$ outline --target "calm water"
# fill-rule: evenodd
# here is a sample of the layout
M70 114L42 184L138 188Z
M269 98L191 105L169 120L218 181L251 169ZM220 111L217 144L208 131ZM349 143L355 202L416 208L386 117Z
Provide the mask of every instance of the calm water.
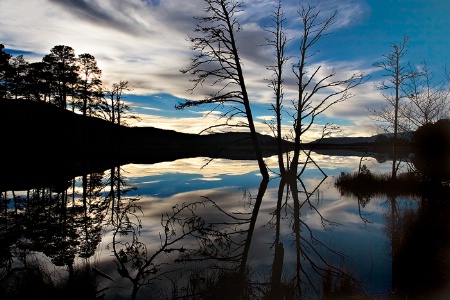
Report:
M98 175L97 186L80 177L64 193L69 217L75 215L74 207L78 207L82 213L80 224L74 230L78 243L73 246L66 246L39 256L46 261L58 261L63 267L48 266L59 273L65 272L64 264L73 256L75 265L82 263L84 256L101 271L116 281L99 277L99 288L105 288L106 299L129 299L133 287L130 280L119 275L118 269L125 270L134 279L140 267L142 285L137 292L137 299L170 299L196 293L206 286L208 278L217 278L218 270L239 269L246 248L249 288L256 299L275 291L273 268L281 269L281 282L285 289L304 299L320 299L345 292L361 297L365 295L373 299L390 299L398 290L405 291L405 283L400 279L404 266L418 263L403 258L405 234L421 216L423 199L401 198L391 199L383 195L369 199L359 199L341 195L334 185L335 178L343 171L350 172L357 171L361 158L354 156L331 156L314 154L313 158L326 174L326 178L313 164L309 164L297 185L299 198L293 197L292 187L280 189L276 157L267 158L266 162L273 173L263 197L258 212L254 212L261 179L256 162L219 159L211 161L207 158L192 158L146 165L130 164ZM373 172L389 172L389 163L377 163L375 159L367 159L362 162ZM274 264L275 243L282 243L285 255ZM15 191L14 196L27 197L25 192ZM277 201L282 207L277 211ZM12 201L8 207L13 211ZM69 239L65 232L63 240Z

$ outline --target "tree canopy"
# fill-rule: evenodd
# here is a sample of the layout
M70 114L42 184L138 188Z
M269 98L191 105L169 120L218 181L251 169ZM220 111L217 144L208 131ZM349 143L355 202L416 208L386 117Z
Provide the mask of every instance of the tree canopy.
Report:
M98 117L119 124L121 119L128 119L137 117L127 115L131 109L124 102L122 92L131 90L127 81L111 84L116 91L120 87L119 92L114 94L114 103L110 103L110 89L103 86L102 78L102 71L98 66L96 58L87 52L77 56L73 48L65 45L56 45L51 49L49 54L45 55L40 62L27 62L21 54L15 57L5 51L5 46L0 43L0 99L19 99L48 102L63 109L71 109L84 115ZM122 125L127 124L122 121Z

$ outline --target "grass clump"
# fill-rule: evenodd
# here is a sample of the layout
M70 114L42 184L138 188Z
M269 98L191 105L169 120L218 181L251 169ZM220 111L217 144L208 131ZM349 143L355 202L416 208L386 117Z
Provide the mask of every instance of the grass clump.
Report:
M347 172L343 172L335 179L335 186L343 196L349 196L353 195L357 197L369 197L381 195L397 196L404 195L418 195L421 191L421 180L415 173L411 172L400 173L394 181L389 174L378 174L372 173L364 164L358 172L349 173Z

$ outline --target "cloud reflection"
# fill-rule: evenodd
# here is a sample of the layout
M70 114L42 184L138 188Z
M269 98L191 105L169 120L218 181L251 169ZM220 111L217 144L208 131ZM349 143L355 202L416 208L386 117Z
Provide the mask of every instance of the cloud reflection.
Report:
M160 247L159 235L162 231L161 217L172 212L173 208L185 204L200 202L210 199L222 210L232 214L239 213L241 217L249 216L260 179L256 162L252 161L218 159L203 167L206 158L199 157L147 165L132 164L124 166L122 174L126 176L125 180L137 186L139 199L137 203L142 210L141 218L143 227L140 238L146 245L150 254ZM370 272L386 274L385 264L381 261L385 256L386 238L382 232L384 207L381 200L375 199L365 205L362 211L373 223L367 224L359 217L356 199L341 196L333 184L335 176L344 170L349 171L357 169L360 158L356 156L346 157L329 157L325 155L313 154L315 160L329 176L307 203L302 207L300 215L302 222L308 226L314 236L327 246L348 256L347 264L358 274L367 274L367 267L372 268ZM263 279L271 268L273 251L274 229L270 224L278 197L278 180L273 174L260 209L249 255L249 262ZM282 212L281 240L285 246L285 273L290 274L295 272L295 250L292 245L295 239L292 230L292 208ZM225 222L227 218L210 202L206 201L196 206L195 213L209 222ZM302 176L303 183L309 192L313 191L322 180L322 175L312 165ZM329 221L338 223L337 227L328 225L324 228L317 211ZM265 162L272 168L277 168L276 157L268 157ZM182 243L184 248L197 247L193 240L185 239ZM102 247L111 242L111 233L106 229ZM109 252L102 250L98 260L109 260ZM177 253L170 253L164 259L170 262L179 257ZM306 200L300 188L299 199L301 203ZM303 235L308 235L309 231L303 226ZM375 163L373 169L385 167ZM363 258L363 262L356 261ZM316 209L311 209L312 204Z

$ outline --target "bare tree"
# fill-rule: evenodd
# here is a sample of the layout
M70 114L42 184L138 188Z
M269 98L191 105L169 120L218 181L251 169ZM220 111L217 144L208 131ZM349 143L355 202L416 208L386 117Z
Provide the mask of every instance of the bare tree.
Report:
M311 157L311 149L307 152L302 146L302 137L313 125L318 117L334 105L352 97L350 90L366 81L366 76L360 72L354 72L349 77L341 78L334 69L323 75L321 65L312 68L312 58L316 53L316 43L324 36L328 34L338 15L337 11L324 18L317 5L306 4L301 6L298 12L302 26L302 33L299 43L299 48L298 62L292 65L292 70L297 80L297 98L292 101L292 106L283 107L283 72L285 65L291 58L285 54L286 45L289 41L284 28L284 14L281 8L280 0L273 15L274 27L270 32L272 37L269 41L269 45L274 49L275 65L267 68L273 72L272 80L269 85L273 88L275 101L272 108L275 113L276 123L271 126L279 142L279 164L281 178L276 211L276 238L274 243L275 251L274 261L280 260L277 266L278 273L274 272L272 294L279 288L279 273L283 263L278 248L283 248L278 238L280 230L279 226L281 209L288 206L288 195L292 195L293 205L292 226L295 239L296 257L297 263L296 267L295 282L298 296L301 297L301 284L305 283L317 290L305 268L301 263L302 259L306 260L317 274L324 276L329 272L335 276L348 277L330 264L319 254L319 260L315 261L311 258L318 253L314 245L320 244L324 246L319 240L315 238L307 224L301 219L300 208L307 203L319 216L323 227L336 224L324 218L310 201L312 196L319 192L318 187L312 192L308 192L301 178L308 165L312 163L321 171L324 176L322 182L326 179L326 175L314 161ZM282 111L291 116L292 120L292 138L294 142L294 154L284 162L281 144ZM331 124L327 124L322 131L321 140L339 128ZM283 191L286 187L286 202L282 204ZM305 159L300 162L300 154L305 154ZM299 195L305 195L306 199L303 203ZM342 255L328 248L332 254Z
M425 60L419 67L413 67L410 63L408 66L408 73L417 75L408 77L404 85L401 86L403 93L407 98L405 105L399 107L399 112L402 117L402 123L398 125L405 131L415 130L426 124L434 123L449 116L449 106L448 97L450 90L447 80L441 80L436 82L434 78L434 72L429 67Z
M304 133L308 131L315 122L317 117L336 104L345 101L353 96L350 92L351 89L365 82L367 78L362 72L356 72L344 79L340 79L334 68L325 75L321 76L319 71L322 69L322 65L312 68L310 66L310 60L316 53L314 46L323 36L328 34L328 30L332 27L338 15L337 10L326 18L322 19L321 12L317 5L306 4L301 6L298 12L302 25L302 35L300 39L298 63L293 64L292 69L297 79L298 98L293 101L294 110L291 115L293 119L294 147L294 151L288 172L294 178L298 176L299 172L298 168L300 155L303 150L301 142ZM326 129L330 129L334 130L336 126L326 126ZM331 133L324 131L323 137Z
M275 26L271 29L267 29L267 31L272 37L267 39L268 45L274 48L276 63L273 65L266 68L274 73L268 87L273 88L275 103L271 107L275 114L276 120L276 124L269 124L277 140L278 154L278 161L280 172L283 175L285 170L283 154L285 149L283 149L282 122L282 114L284 93L283 92L283 81L284 69L290 57L286 55L286 47L288 40L284 25L286 18L282 8L282 1L279 0L277 5L272 15L272 20Z
M376 88L382 91L382 94L387 104L380 109L371 111L374 119L379 122L393 128L392 161L392 179L395 181L398 167L397 162L397 146L399 123L399 110L401 98L407 96L402 93L402 86L407 78L410 78L416 75L410 73L406 65L402 64L402 60L407 51L407 44L410 38L406 35L400 45L392 44L393 51L384 56L387 61L377 62L373 65L382 69L388 79L376 85Z
M218 91L206 96L202 101L188 100L175 107L179 109L207 104L216 104L216 107L228 105L228 110L222 115L227 118L224 125L235 126L248 126L262 177L269 177L267 168L264 162L256 131L248 93L236 40L236 35L242 30L236 15L243 10L243 4L234 0L206 0L205 16L196 18L199 22L195 31L199 35L189 38L192 50L199 53L192 59L191 66L181 71L185 73L190 73L196 77L192 80L194 84L192 90L206 83L219 87ZM228 122L235 117L246 117L247 124L240 123L232 125Z
M110 121L115 124L122 125L127 125L126 120L131 119L139 119L135 116L128 113L132 110L123 100L125 97L124 93L131 90L128 81L121 81L118 83L113 83L112 86L105 91L105 96L107 99L107 101L110 100L110 104L104 103L105 108L102 110L108 112L108 116L105 117Z
M413 131L426 124L434 123L439 120L447 118L449 114L449 106L448 97L450 90L446 79L435 81L433 72L425 61L418 66L414 66L410 63L403 66L399 72L403 72L399 79L398 104L395 96L388 94L383 94L387 103L377 110L370 110L372 114L372 118L377 122L377 125L385 131L391 133L395 131L395 124L397 124L397 132L404 132ZM393 88L384 83L376 85L382 90ZM395 114L396 107L398 112Z

